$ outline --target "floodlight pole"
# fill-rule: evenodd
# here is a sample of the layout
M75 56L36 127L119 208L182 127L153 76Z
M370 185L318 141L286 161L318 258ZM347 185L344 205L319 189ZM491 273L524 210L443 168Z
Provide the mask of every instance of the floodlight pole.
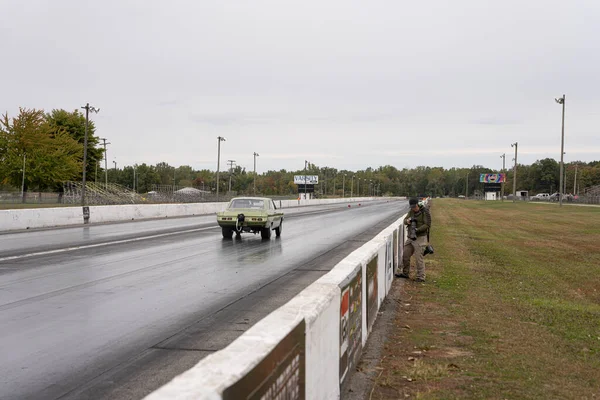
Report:
M96 113L100 111L94 107L89 105L87 102L86 105L80 108L82 108L86 110L85 130L84 139L83 168L82 185L82 196L81 203L83 208L85 206L86 182L87 153L88 139L89 112L91 111ZM84 224L89 223L89 215L84 208Z
M225 141L226 140L224 137L218 136L218 157L217 170L216 189L216 200L218 203L219 199L219 182L220 164L220 149L221 141Z
M309 161L305 160L305 200L307 200L307 168L308 162Z
M503 203L504 197L504 185L505 183L503 179L501 189L501 200ZM502 156L499 156L503 159L503 163L502 172L503 174L505 170L505 161L506 155L504 152Z
M516 142L510 145L515 148L514 166L513 179L513 203L516 202L516 192L517 172L517 164L518 146L518 142Z
M260 155L259 154L255 152L253 153L254 157L254 180L253 187L254 195L256 195L256 157Z
M562 207L563 200L562 197L564 188L563 187L563 181L564 159L564 132L565 110L566 98L565 94L560 98L554 100L558 103L562 105L562 118L561 141L561 155L560 168L559 191L559 206Z

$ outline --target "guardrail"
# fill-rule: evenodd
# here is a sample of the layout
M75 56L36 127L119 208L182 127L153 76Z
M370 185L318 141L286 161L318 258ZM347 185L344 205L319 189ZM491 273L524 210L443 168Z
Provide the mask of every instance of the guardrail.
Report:
M216 202L212 203L155 204L106 205L102 206L42 208L30 209L0 210L0 231L12 231L39 228L83 225L85 212L89 217L88 223L100 223L147 219L205 215L213 214L224 209L227 202ZM347 202L351 203L385 198L364 197L360 198L316 199L312 200L279 200L275 203L282 208L303 206L333 204Z
M237 399L340 399L341 387L357 364L382 304L392 285L394 272L401 258L405 235L404 214L374 238L346 257L328 273L312 284L287 303L265 317L225 348L206 357L193 367L146 397L145 400L198 399L222 400Z

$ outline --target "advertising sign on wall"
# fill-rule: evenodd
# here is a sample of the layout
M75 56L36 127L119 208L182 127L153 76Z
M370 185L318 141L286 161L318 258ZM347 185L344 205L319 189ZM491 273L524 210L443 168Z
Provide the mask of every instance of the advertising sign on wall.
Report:
M309 185L313 185L318 184L318 176L316 175L310 175L304 176L306 175L295 175L294 178L294 184L299 185L299 184L303 185L305 184Z
M398 266L400 261L399 258L399 230L395 228L393 238L394 236L394 246L393 244L394 250L394 271L396 270Z
M393 279L394 267L394 263L393 256L394 258L393 241L393 237L389 236L386 241L385 256L385 265L386 287L386 293L388 293L392 285Z
M366 301L367 309L367 332L370 332L373 324L376 318L378 307L378 282L377 278L378 258L377 254L367 265L366 271L367 283L367 297Z
M222 400L237 400L241 399L252 400L273 400L277 399L296 400L305 400L305 355L306 351L305 342L305 331L306 327L305 320L302 320L268 355L243 377L223 392Z
M340 385L344 383L349 371L357 365L362 349L362 269L359 267L348 284L341 288L340 321Z
M506 182L506 174L502 173L496 174L492 174L489 173L485 174L480 174L480 182L485 183L499 183Z

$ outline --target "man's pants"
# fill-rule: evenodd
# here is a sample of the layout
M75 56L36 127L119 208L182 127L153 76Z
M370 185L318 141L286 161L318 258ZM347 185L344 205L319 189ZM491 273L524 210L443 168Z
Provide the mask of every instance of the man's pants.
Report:
M411 256L415 256L417 275L417 279L425 279L425 267L424 258L423 254L424 248L427 244L427 236L419 236L416 241L407 240L404 246L403 252L402 263L402 273L409 276L410 268L410 262Z

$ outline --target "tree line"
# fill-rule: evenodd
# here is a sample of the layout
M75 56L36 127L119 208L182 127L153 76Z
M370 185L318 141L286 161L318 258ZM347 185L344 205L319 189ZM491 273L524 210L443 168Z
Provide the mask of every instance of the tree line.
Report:
M85 129L85 115L78 110L70 111L56 109L49 113L39 110L21 108L19 114L12 119L5 113L0 120L0 182L4 187L21 188L25 166L24 190L49 191L60 191L64 181L82 181L83 149ZM478 165L467 168L450 168L419 166L415 168L398 169L390 165L353 171L309 164L306 174L319 176L319 184L314 187L317 196L383 195L406 196L425 195L434 196L454 196L472 194L484 186L479 181L480 174L502 172ZM157 185L183 187L188 186L211 192L216 191L216 172L208 169L197 170L187 165L176 167L163 162L154 165L139 164L117 168L109 168L106 172L108 181L145 193L154 189ZM284 169L268 171L256 176L241 166L237 166L230 170L220 172L219 192L227 193L231 180L231 190L239 194L253 194L255 178L257 193L265 195L296 195L299 189L293 182L294 175L304 175L304 170L288 171ZM552 193L558 191L559 179L559 163L550 157L528 165L518 164L517 169L517 190L527 190L532 194L543 192ZM600 161L588 162L572 162L565 165L567 192L583 192L583 188L600 184ZM105 182L105 172L102 167L103 149L99 148L100 140L95 136L95 124L90 120L88 126L88 144L86 176L88 181ZM511 168L507 173L506 193L512 193L513 172Z

